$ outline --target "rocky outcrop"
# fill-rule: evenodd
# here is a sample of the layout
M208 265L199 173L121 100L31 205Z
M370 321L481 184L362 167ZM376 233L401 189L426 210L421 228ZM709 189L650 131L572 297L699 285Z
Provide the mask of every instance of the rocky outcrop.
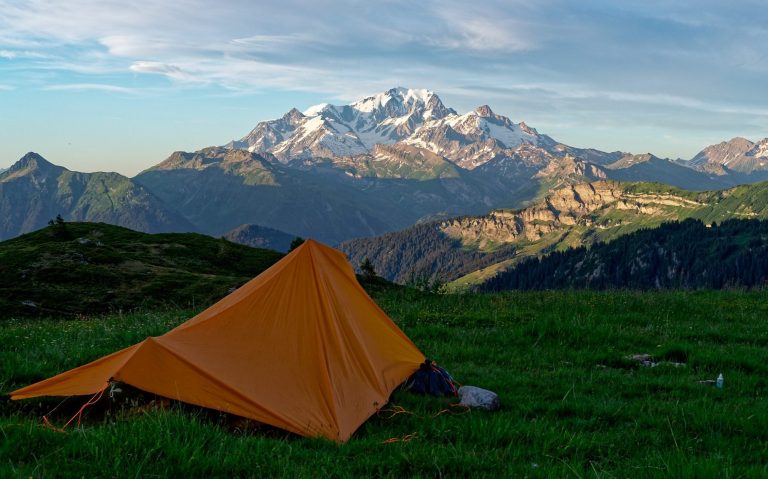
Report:
M440 223L440 229L448 236L459 240L466 245L474 245L481 249L496 245L524 240L535 242L552 233L562 232L564 227L579 225L587 227L594 226L599 216L594 214L600 210L613 210L630 212L645 216L663 215L670 207L694 209L702 204L692 199L664 193L631 193L620 183L609 181L570 185L556 190L539 202L523 210L504 210L494 211L485 216L451 219Z

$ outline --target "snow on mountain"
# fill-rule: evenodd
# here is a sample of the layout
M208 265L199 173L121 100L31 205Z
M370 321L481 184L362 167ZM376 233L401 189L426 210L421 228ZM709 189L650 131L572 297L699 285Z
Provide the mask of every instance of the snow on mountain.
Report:
M315 105L310 107L303 112L304 115L310 117L316 116L319 114L328 107L332 106L331 105L327 103L320 103L322 104Z
M313 117L309 117L299 126L295 130L290 138L273 148L271 152L282 161L315 157L328 157L343 156L366 153L368 150L349 126L329 116L318 115Z
M758 158L764 158L768 159L768 138L764 138L756 144L756 147L754 152L754 156Z
M392 144L409 136L420 126L426 122L457 114L454 110L445 107L437 96L432 91L395 88L350 104L338 106L325 103L308 108L304 113L294 109L282 118L259 123L250 133L240 140L231 142L227 147L247 149L252 152L271 152L281 161L299 160L313 157L346 156L369 153L375 144Z
M453 114L440 119L429 121L422 126L410 137L403 142L424 148L444 156L464 168L473 169L501 155L513 156L512 150L522 145L551 146L554 142L523 123L515 124L508 118L494 113L486 104L464 115Z

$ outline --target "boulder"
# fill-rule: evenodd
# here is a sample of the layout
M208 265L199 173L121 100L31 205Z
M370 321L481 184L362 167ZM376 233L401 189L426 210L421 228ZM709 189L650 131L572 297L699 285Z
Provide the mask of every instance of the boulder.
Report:
M500 401L498 395L491 391L477 387L471 386L461 386L458 391L458 395L460 400L460 404L468 407L482 409L492 411L496 410L500 408Z

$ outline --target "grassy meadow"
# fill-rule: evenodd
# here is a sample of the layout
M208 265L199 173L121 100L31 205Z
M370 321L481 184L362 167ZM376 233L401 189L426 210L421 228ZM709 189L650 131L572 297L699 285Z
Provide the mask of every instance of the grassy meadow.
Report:
M42 426L40 417L61 402L58 398L11 401L0 398L0 477L623 477L768 477L768 292L548 292L448 295L435 295L404 288L380 288L373 291L374 298L427 355L449 370L461 383L492 389L501 395L501 412L466 411L451 405L450 399L424 398L397 390L385 410L365 423L348 443L339 445L325 440L301 438L269 428L236 427L216 413L177 404L165 409L114 407L91 411L82 424L61 433ZM3 393L70 368L153 335L161 334L194 313L171 310L75 319L9 319L0 321L0 389ZM66 401L50 419L61 426L85 398ZM643 367L625 357L641 353L652 354L656 360L686 364ZM714 378L722 371L726 384L722 391L697 381Z

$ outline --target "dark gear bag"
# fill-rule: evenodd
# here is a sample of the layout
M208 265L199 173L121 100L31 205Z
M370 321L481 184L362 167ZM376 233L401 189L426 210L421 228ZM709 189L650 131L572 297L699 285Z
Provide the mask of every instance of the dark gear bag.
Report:
M434 396L457 396L457 389L453 379L449 373L444 369L436 365L432 360L427 358L424 363L422 363L417 371L411 375L405 383L404 388L416 394L423 395L428 394Z

